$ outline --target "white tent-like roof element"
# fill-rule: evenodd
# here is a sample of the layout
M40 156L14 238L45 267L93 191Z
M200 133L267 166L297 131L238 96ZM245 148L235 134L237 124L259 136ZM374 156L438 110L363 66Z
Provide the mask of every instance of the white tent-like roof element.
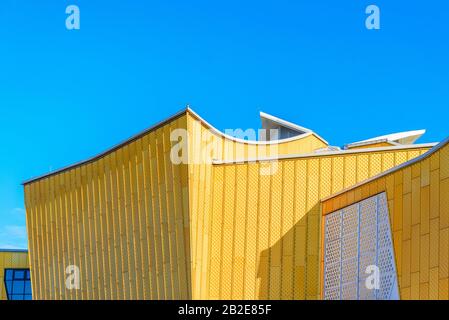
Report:
M349 148L363 146L372 144L377 143L385 142L389 143L393 145L408 145L413 144L427 131L423 129L421 130L416 130L397 133L390 134L376 137L356 142L348 144L344 147Z
M263 112L260 112L260 115L262 123L262 128L267 130L267 140L271 140L274 138L269 136L269 130L278 130L278 135L277 139L286 139L301 135L312 134L316 136L321 140L327 144L328 142L311 130L307 128L298 125Z

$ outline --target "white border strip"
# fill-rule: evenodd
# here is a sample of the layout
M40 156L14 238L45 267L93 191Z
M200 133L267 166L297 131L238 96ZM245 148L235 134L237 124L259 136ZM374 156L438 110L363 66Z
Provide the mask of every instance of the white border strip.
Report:
M213 165L234 164L239 164L251 162L262 162L289 159L307 158L316 157L350 154L354 154L372 152L381 152L386 151L414 149L428 148L432 148L438 145L437 143L427 143L423 144L404 145L387 147L367 148L351 150L352 149L346 150L318 152L302 154L280 155L281 156L266 157L245 159L231 160L213 160Z
M45 178L67 171L72 169L92 162L100 159L104 157L122 147L126 145L159 128L167 123L172 121L180 117L185 114L188 108L184 108L173 115L157 123L149 128L114 146L94 156L87 159L51 172L46 174L35 177L22 182L22 185L26 185Z
M245 144L256 145L263 145L280 144L289 142L302 139L307 137L313 135L319 139L327 145L330 145L327 141L314 132L309 130L309 132L285 139L268 141L253 141L241 139L236 138L226 134L217 129L191 109L187 107L187 111L191 113L191 114L205 125L212 131L217 134L229 140Z

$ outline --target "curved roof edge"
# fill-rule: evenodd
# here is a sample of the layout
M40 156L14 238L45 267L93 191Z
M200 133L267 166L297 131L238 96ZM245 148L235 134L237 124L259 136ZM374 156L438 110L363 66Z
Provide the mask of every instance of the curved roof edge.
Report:
M305 138L311 135L315 136L317 138L327 145L329 145L329 143L317 134L309 129L308 128L306 133L302 134L292 137L284 139L267 141L263 141L247 140L236 138L224 133L216 128L203 118L194 111L188 106L187 111L189 112L196 118L201 122L206 125L209 129L218 135L230 140L241 143L255 145L263 145L280 144L298 140Z
M145 130L94 156L71 165L66 166L54 171L29 179L22 182L22 185L26 185L75 168L95 161L100 159L149 133L182 116L185 114L189 113L200 121L212 131L225 138L233 141L248 144L262 145L273 144L280 144L302 139L312 135L323 141L325 144L329 144L326 141L313 132L309 132L301 135L285 139L272 141L250 141L236 138L226 134L218 130L205 120L189 107L187 106L171 116L159 122Z
M21 185L26 185L51 176L56 175L61 173L86 164L93 162L102 158L128 144L155 130L176 119L180 117L185 114L189 108L187 107L179 111L173 115L159 122L147 129L116 145L94 156L87 159L51 172L26 180Z
M383 172L370 178L355 184L336 193L326 197L321 200L322 203L338 196L361 186L383 177L417 163L429 157L438 151L445 146L449 144L449 136L447 138L438 144L437 144L431 149L427 152L415 158L401 164ZM417 144L412 146L418 146Z
M417 149L424 148L433 148L439 144L435 143L425 143L423 144L419 144L403 145L387 147L366 148L362 149L335 150L331 151L321 151L309 153L301 154L282 155L278 156L268 157L253 158L249 159L227 160L213 160L213 165L239 164L253 162L263 162L280 160L284 160L306 158L319 157L337 155L354 154L372 152L377 152L397 150Z

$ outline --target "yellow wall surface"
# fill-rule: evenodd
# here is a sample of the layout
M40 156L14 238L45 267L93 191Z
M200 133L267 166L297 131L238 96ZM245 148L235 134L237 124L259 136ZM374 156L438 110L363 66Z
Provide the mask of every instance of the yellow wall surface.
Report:
M273 175L260 175L260 169L267 164L263 162L240 164L213 165L212 188L207 202L210 208L209 212L207 234L201 245L209 251L205 276L205 291L200 297L211 299L318 299L320 295L320 255L321 221L320 200L325 197L423 154L429 149L418 147L414 149L372 150L368 152L345 152L329 155L308 156L279 160Z
M247 299L316 299L319 295L320 199L424 153L428 147L397 148L362 151L346 151L328 156L315 152L328 144L314 134L285 141L278 144L241 142L224 136L188 109L129 141L89 161L25 183L25 196L33 292L33 299L214 299L218 298ZM169 141L174 129L187 129L188 164L173 164L169 153L176 142ZM80 267L81 290L66 290L66 268L72 265ZM296 158L249 163L214 164L209 160L226 161L292 155ZM274 169L272 176L265 174Z
M0 300L7 300L7 296L4 281L4 277L5 269L28 269L29 267L28 252L18 252L7 250L9 251L2 251L0 248Z
M207 233L203 233L204 219L208 219L208 191L210 187L211 162L204 157L209 140L216 146L209 159L237 159L261 155L271 155L269 144L260 146L230 141L207 125L192 112L187 110L174 119L170 119L154 129L93 160L25 184L25 196L34 293L34 299L186 299L199 298L204 278L207 256L203 240ZM188 133L189 164L172 164L170 153L175 143L170 141L170 136L174 129L186 129ZM314 136L310 136L273 147L275 154L303 153L327 146L324 142ZM67 267L72 265L80 267L81 290L67 290L65 286Z
M449 259L449 145L447 141L435 152L431 152L415 163L410 164L330 198L323 202L323 214L327 214L360 201L378 193L386 192L392 229L396 264L401 299L449 299L449 275L448 271Z
M225 205L210 198L213 185L212 167L211 159L227 161L265 157L275 157L293 154L306 154L325 147L327 143L314 135L309 135L305 137L275 144L253 143L241 142L232 140L216 131L193 112L188 112L189 150L189 193L190 199L189 203L191 222L191 236L192 278L193 288L192 299L207 299L211 297L207 287L208 286L210 250L211 215L212 205ZM260 170L271 170L271 164L264 164Z
M187 128L186 115L183 114L94 161L25 185L28 233L30 246L29 250L32 268L32 285L35 299L191 299L191 286L189 247L188 176L186 164L173 165L170 159L170 132L177 128ZM66 275L64 270L72 264L80 267L81 290L67 290L65 286Z

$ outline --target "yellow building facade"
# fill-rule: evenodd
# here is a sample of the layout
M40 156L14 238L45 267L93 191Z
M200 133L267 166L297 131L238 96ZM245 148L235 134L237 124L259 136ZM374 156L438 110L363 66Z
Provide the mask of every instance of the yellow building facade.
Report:
M432 148L434 144L358 143L356 147L345 150L332 147L313 131L265 115L265 128L281 127L281 138L273 140L253 141L221 133L189 108L125 142L91 159L24 183L33 295L34 299L320 299L322 292L322 199L419 157ZM79 269L79 289L68 289L66 284L71 265Z

